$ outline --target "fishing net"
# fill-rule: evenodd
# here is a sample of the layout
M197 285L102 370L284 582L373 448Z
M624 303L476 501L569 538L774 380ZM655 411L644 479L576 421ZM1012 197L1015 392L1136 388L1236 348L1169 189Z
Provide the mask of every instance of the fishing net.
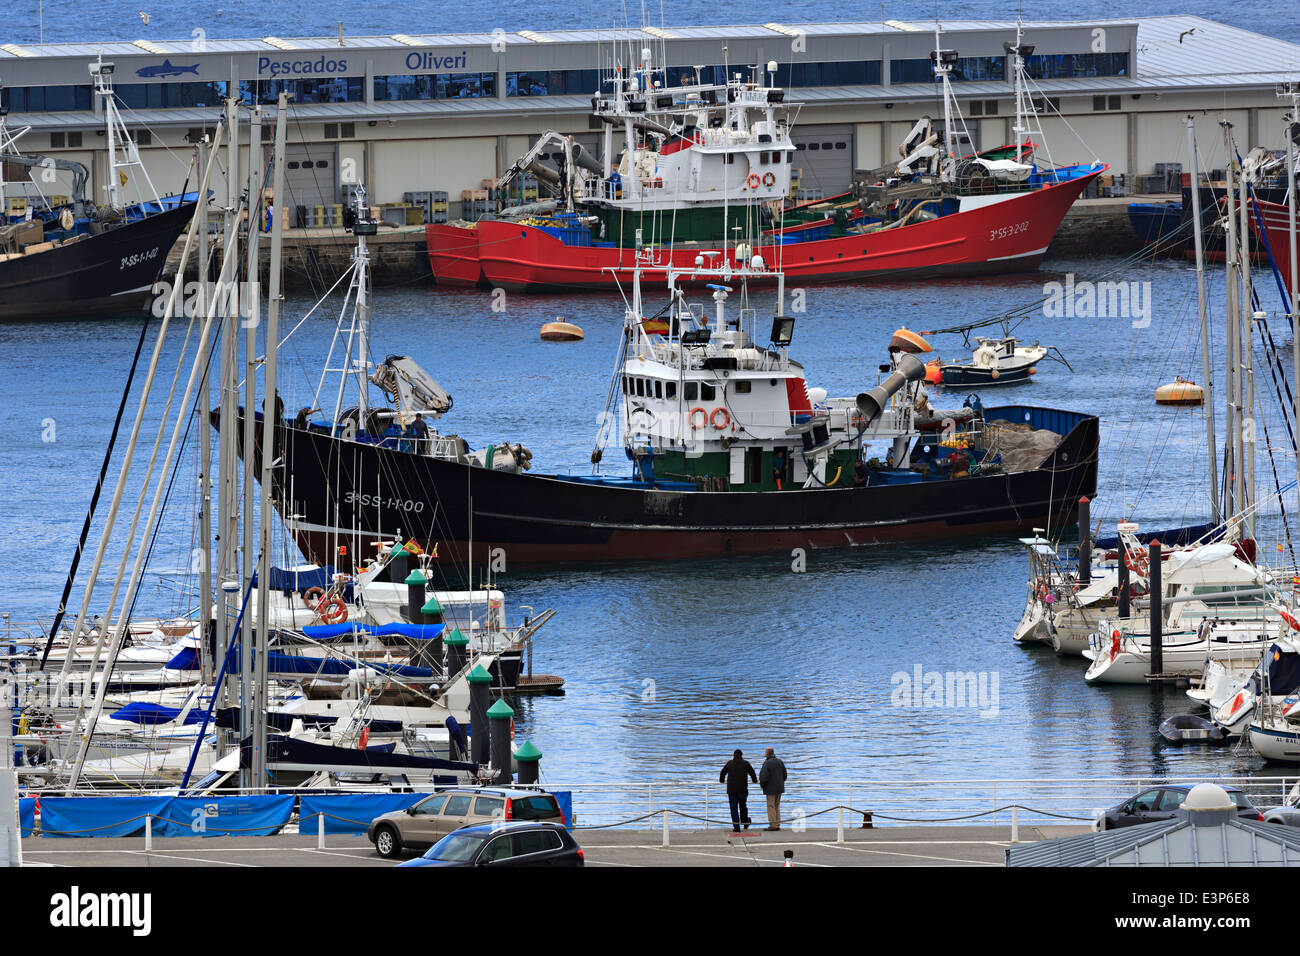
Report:
M1008 472L1028 471L1039 467L1060 443L1061 435L1046 429L1035 429L1026 424L998 421L986 423L985 432L988 451L984 461L990 461L996 456L1000 456L1003 469Z

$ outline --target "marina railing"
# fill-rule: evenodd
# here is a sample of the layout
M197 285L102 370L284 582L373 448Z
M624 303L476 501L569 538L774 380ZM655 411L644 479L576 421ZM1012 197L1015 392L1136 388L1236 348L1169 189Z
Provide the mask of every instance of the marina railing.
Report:
M1100 812L1152 787L1210 782L1244 791L1259 810L1295 803L1300 796L1300 775L1244 777L1122 777L1015 779L843 780L791 780L781 803L782 826L790 830L875 828L914 825L978 826L1025 827L1054 825L1091 826ZM601 782L592 783L544 781L543 789L568 794L577 830L609 829L698 831L703 829L732 828L725 785L692 781ZM85 789L46 792L43 796L119 796L176 795L176 790ZM223 790L210 796L299 796L304 800L320 792L281 788L269 790ZM757 787L751 787L747 806L754 830L767 826L765 799ZM314 832L322 825L316 813L302 819L296 802L285 832ZM387 789L376 788L369 793L383 800ZM345 821L363 827L370 817ZM364 798L365 791L352 791L351 796ZM366 816L361 807L352 812ZM37 797L38 789L25 792Z
M1241 789L1259 809L1295 803L1300 796L1300 775L1240 777L1121 777L1004 779L856 780L802 780L791 776L779 807L784 827L836 827L842 807L846 827L862 827L866 813L873 827L914 824L977 825L1011 825L1014 811L1018 825L1090 825L1102 811L1154 786L1211 783ZM732 827L725 784L675 781L632 783L595 783L543 781L545 789L570 792L579 828L659 827L667 810L672 829ZM747 806L754 828L767 826L765 796L751 783Z

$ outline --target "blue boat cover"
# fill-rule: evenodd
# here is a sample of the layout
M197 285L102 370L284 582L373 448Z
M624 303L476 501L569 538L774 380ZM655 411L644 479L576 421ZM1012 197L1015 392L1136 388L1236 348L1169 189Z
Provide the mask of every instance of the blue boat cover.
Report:
M197 648L191 647L185 647L164 665L166 669L179 670L197 670L200 666L200 662Z
M1202 539L1210 540L1212 532L1219 526L1212 523L1206 523L1185 527L1150 531L1141 531L1135 536L1143 544L1148 544L1153 540L1159 540L1165 547L1190 545ZM1097 539L1094 543L1094 547L1107 550L1117 548L1119 543L1118 535Z
M415 624L398 622L381 625L373 625L346 622L337 624L309 625L302 628L304 634L316 640L321 640L344 636L351 633L364 633L376 636L399 636L414 640L431 640L439 637L445 628L445 624Z
M108 715L113 719L132 722L143 725L155 725L173 722L180 716L182 709L141 701L134 701ZM183 725L199 724L203 718L203 708L193 707L186 715Z
M35 825L35 811L36 797L25 797L19 799L19 824L21 836L25 838L31 836Z
M412 678L430 678L434 675L431 669L406 665L386 665L378 663L361 664L336 658L305 657L270 651L268 655L268 673L275 675L314 676L328 676L345 677L353 670L363 666L381 673ZM241 652L239 642L232 646L232 652L237 660Z
M327 590L332 586L335 569L332 565L309 570L295 571L272 567L268 575L270 589L284 592L303 591L316 587Z

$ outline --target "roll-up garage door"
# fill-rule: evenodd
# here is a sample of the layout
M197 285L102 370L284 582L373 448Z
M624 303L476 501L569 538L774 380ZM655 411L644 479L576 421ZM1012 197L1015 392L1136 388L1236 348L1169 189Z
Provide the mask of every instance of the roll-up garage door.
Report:
M852 180L854 165L854 128L850 125L827 125L796 128L791 137L796 146L795 167L800 170L799 189L804 190L821 190L826 197L848 190Z
M308 215L318 206L331 206L339 202L339 174L336 168L337 156L337 146L333 143L319 144L298 144L286 145L285 185L288 192L287 203L288 207L295 210L294 226L307 224L296 214L301 210L307 210Z

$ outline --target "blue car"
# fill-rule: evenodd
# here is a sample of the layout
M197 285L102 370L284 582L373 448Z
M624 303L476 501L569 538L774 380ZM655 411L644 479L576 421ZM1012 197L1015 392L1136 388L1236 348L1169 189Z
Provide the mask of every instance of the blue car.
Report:
M584 851L565 828L554 824L528 821L507 822L472 825L454 831L441 839L420 857L398 864L403 867L488 866L494 867L585 867Z

